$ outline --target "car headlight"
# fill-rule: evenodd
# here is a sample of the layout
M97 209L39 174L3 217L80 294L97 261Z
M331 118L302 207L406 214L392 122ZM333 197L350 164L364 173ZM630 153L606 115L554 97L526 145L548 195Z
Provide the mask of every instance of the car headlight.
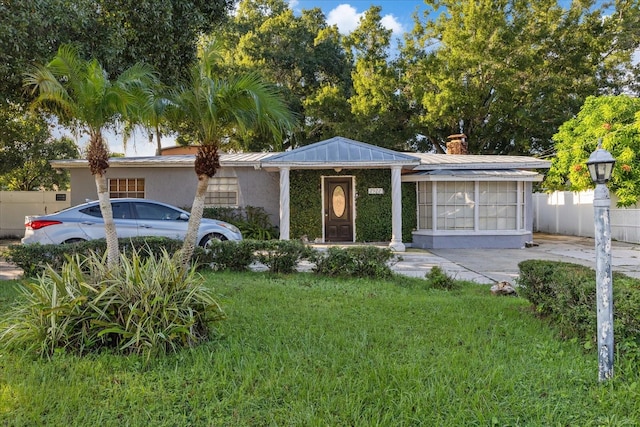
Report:
M223 222L216 222L216 224L229 230L234 233L240 233L240 230L235 226L231 224Z

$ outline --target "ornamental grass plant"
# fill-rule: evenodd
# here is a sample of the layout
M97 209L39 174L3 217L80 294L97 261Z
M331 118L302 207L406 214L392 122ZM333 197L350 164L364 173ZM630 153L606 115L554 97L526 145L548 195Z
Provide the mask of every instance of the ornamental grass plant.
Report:
M158 256L141 256L135 249L125 255L121 255L120 266L114 270L108 269L104 258L91 251L87 257L76 254L68 258L59 271L49 267L38 277L18 286L19 297L3 317L0 329L0 344L4 349L25 348L41 356L51 356L58 351L80 355L106 349L117 353L150 355L161 354L198 344L209 337L211 324L223 318L223 312L214 298L212 288L204 286L200 275L193 268L185 272L174 257L164 251Z

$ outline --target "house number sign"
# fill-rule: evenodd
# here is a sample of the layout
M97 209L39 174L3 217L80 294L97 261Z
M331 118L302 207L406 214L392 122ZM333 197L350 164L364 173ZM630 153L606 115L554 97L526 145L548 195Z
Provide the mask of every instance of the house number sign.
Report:
M368 194L371 195L383 195L384 193L384 189L382 188L368 188Z

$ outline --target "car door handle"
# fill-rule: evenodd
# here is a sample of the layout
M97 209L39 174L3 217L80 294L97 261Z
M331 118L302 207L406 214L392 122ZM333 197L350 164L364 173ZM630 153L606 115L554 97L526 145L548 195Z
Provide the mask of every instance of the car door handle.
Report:
M139 227L144 228L148 228L146 229L154 228L150 225L144 224L140 224Z
M95 223L96 222L84 221L80 223L83 225L94 225Z

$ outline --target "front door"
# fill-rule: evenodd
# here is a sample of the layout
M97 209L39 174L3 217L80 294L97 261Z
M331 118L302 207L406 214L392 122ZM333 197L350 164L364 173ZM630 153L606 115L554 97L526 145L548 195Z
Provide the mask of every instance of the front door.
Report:
M325 179L324 210L325 242L353 242L353 210L352 181L352 177L334 177Z

